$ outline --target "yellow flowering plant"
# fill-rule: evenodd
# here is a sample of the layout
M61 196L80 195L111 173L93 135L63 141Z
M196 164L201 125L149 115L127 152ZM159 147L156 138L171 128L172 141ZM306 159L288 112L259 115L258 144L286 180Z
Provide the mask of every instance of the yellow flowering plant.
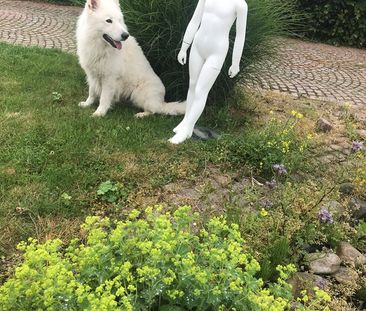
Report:
M173 213L163 211L162 207L148 208L143 215L136 211L132 211L125 221L112 221L108 218L88 217L82 227L85 233L84 240L76 239L66 246L59 240L50 240L42 245L32 239L19 245L19 249L25 253L23 263L16 269L15 274L0 287L0 310L158 310L162 307L180 308L186 310L285 310L292 301L291 288L285 281L294 270L293 266L278 267L280 273L276 282L266 283L257 276L261 266L244 248L245 243L236 224L229 224L224 217L213 217L199 232L193 224L199 215L192 214L190 206L182 206Z
M295 170L302 162L313 138L311 134L305 135L299 133L298 128L304 116L300 113L296 111L292 111L286 121L278 120L272 117L263 127L257 130L248 132L241 135L236 135L234 140L231 136L222 137L217 143L218 159L212 159L220 161L235 163L242 163L251 166L256 169L261 173L265 175L271 175L273 172L273 165L280 163L286 164L290 171Z

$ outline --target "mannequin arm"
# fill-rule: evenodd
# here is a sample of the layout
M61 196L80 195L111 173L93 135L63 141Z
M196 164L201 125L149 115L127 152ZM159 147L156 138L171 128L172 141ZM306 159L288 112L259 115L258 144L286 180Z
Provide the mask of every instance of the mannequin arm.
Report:
M248 7L245 1L240 1L240 5L239 3L237 11L236 32L236 35L233 52L232 61L232 65L229 71L229 76L232 78L238 74L240 70L240 62L243 52L246 34L247 17L248 11Z
M178 60L183 66L186 62L186 53L188 49L192 43L195 35L200 25L202 18L204 9L205 1L206 0L199 0L199 1L196 8L192 18L190 22L187 27L183 40L182 46L178 56Z

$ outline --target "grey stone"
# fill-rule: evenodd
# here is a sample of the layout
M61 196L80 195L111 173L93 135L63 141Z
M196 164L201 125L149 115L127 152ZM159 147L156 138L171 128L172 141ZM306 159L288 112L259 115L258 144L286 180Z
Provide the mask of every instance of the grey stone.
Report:
M315 129L318 132L325 132L323 133L329 132L333 129L333 125L330 122L323 118L321 118L316 122Z
M332 276L340 283L346 285L348 285L356 283L359 278L358 273L352 269L347 267L341 267L339 271Z
M294 296L295 299L299 297L301 297L301 293L305 288L312 297L314 294L314 287L320 287L318 288L323 289L325 288L327 284L327 280L320 276L311 273L305 272L297 272L290 278L288 282L292 287L292 292Z
M353 193L355 189L355 187L352 183L348 182L341 184L339 190L340 193L345 195L349 195Z
M330 275L336 273L340 268L341 260L336 254L332 253L313 253L308 255L308 256L310 271L316 274L325 275Z
M342 205L342 204L336 201L330 201L321 207L327 210L334 215L339 216L343 215L344 214L346 210L345 209Z
M366 130L362 129L358 129L360 130L357 130L357 134L363 138L364 139L366 139Z
M222 186L227 187L231 182L231 178L229 176L221 174L219 174L214 176L213 175L213 179Z
M352 198L349 203L349 206L353 212L352 216L356 219L360 220L366 218L366 201L356 198Z
M346 242L341 242L338 247L337 252L338 255L341 260L345 263L351 264L357 267L359 267L365 264L366 264L366 258L363 254L353 247L350 243Z

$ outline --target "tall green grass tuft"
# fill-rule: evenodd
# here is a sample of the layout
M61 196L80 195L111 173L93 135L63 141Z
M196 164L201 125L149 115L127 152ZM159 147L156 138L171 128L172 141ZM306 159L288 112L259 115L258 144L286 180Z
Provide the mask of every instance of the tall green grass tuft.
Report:
M126 22L132 35L136 37L155 71L161 78L166 86L168 99L185 99L188 88L188 65L182 67L176 60L184 33L198 1L192 0L120 0L121 6L124 13ZM232 50L229 51L225 66L211 93L212 98L221 99L230 93L235 84L243 81L254 69L253 65L273 54L276 48L275 37L286 35L291 27L297 20L295 7L291 1L269 0L247 0L249 8L246 44L241 64L241 74L233 80L228 77L227 73L230 66ZM234 26L231 37L231 50L235 39Z

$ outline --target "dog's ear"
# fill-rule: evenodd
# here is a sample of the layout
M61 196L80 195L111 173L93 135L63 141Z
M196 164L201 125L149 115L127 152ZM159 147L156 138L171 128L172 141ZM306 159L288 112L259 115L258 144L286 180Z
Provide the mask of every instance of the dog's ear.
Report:
M88 7L89 9L93 11L95 11L99 5L99 0L89 0L87 1Z

